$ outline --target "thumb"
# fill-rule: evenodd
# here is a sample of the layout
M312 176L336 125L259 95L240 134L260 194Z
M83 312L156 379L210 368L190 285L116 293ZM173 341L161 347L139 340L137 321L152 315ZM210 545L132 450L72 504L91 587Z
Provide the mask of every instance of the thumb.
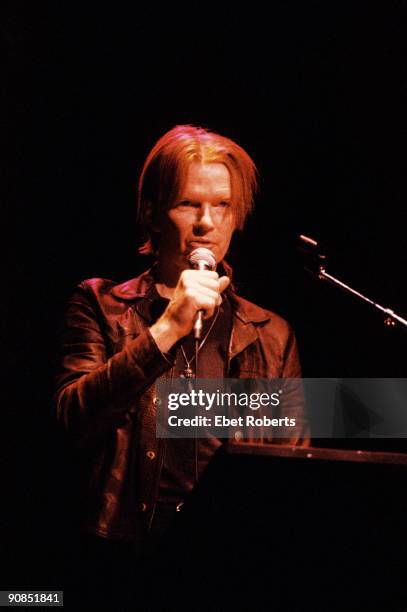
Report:
M230 284L230 278L226 276L223 276L219 278L220 288L220 293L222 293Z

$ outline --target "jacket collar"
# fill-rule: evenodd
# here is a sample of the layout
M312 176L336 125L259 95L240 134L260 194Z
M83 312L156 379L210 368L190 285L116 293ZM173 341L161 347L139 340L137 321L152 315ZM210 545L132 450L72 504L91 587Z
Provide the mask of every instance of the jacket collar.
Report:
M143 298L146 296L154 283L152 268L150 268L139 276L112 287L111 292L113 296L121 300L132 301L136 299Z
M111 292L113 296L121 300L132 301L145 297L150 293L155 282L154 277L154 266L137 277L120 284L112 287ZM238 317L243 324L253 323L258 324L268 321L270 318L270 313L262 308L242 298L236 294L233 288L228 288L226 291L231 301L235 316ZM232 279L232 268L226 261L222 261L222 266L227 276Z

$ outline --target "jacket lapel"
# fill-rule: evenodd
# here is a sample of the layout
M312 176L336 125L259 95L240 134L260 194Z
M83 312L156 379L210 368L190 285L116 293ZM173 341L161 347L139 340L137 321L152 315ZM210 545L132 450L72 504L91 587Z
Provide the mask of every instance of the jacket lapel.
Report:
M258 333L256 327L251 323L245 323L237 316L235 316L232 329L229 346L229 361L258 339Z
M229 295L233 306L233 323L229 346L229 361L246 349L249 345L258 340L259 336L257 326L270 320L270 313L240 297L231 291Z

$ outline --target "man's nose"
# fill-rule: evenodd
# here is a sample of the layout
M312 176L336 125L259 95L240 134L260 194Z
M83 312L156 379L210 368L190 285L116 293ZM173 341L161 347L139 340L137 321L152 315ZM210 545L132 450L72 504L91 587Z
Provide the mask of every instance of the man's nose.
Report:
M194 230L198 233L206 232L206 233L214 228L214 223L212 215L212 208L209 204L207 205L202 205L198 211L197 217L194 226Z

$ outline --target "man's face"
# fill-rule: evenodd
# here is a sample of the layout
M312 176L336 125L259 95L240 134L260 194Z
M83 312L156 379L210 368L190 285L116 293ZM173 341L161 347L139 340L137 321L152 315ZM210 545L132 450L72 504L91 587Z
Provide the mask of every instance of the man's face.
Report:
M228 249L235 226L235 221L231 201L231 185L230 174L226 166L220 163L214 163L202 164L198 162L192 162L189 167L184 188L175 202L168 210L161 226L160 258L170 259L172 264L181 270L188 267L188 256L195 248L204 247L212 251L218 264L223 259Z

